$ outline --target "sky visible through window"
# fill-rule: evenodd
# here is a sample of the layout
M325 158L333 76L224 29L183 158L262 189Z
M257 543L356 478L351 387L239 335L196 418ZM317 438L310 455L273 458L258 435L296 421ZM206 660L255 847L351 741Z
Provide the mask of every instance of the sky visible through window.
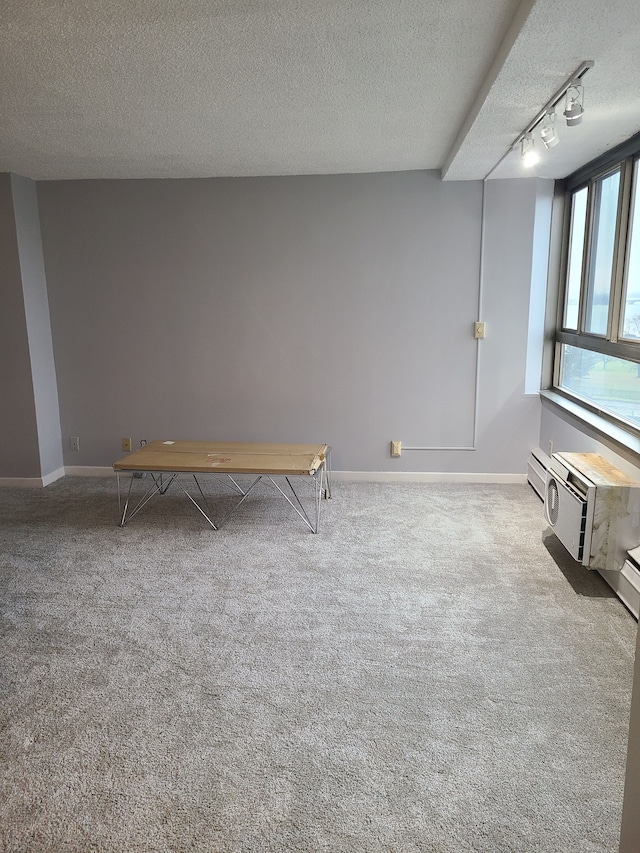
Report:
M597 183L596 212L594 219L592 258L587 291L587 306L585 331L599 335L606 335L607 329L616 229L620 174L619 170Z
M563 329L558 331L560 356L558 386L597 410L610 415L636 429L640 427L640 293L640 161L637 157L623 161L603 175L595 175L589 184L571 193L570 230L567 251L566 288ZM621 192L628 179L631 185L631 195ZM619 329L610 325L611 317L619 318ZM618 271L622 276L622 290L618 289ZM625 215L619 215L624 205Z
M640 339L640 194L638 161L634 173L633 198L634 200L631 213L629 253L627 261L624 313L622 332L625 338Z

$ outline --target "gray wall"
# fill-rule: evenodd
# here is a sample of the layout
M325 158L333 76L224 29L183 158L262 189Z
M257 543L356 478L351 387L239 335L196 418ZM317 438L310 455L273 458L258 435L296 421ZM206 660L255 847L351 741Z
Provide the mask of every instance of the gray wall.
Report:
M550 205L549 182L525 179L486 182L486 195L484 257L482 277L482 314L487 323L487 338L479 344L480 368L477 451L473 470L525 472L529 451L537 445L540 413L539 395L524 393L529 349L533 348L537 354L537 338L543 331L532 326L535 339L529 340L530 291L534 264L534 247L541 248L539 236L536 242L536 216L541 216L548 230L550 221L544 204ZM538 296L544 301L544 292Z
M479 305L482 183L443 183L435 172L366 175L198 180L45 182L38 190L64 438L80 435L81 452L64 451L66 465L110 465L120 454L120 437L152 438L325 441L333 445L335 470L381 471L524 472L529 449L537 443L539 402L523 395L537 181L496 182L487 185L483 299L489 337L478 345L471 336ZM414 447L459 447L473 442L477 354L481 353L476 451L409 451L391 460L388 445L392 438Z

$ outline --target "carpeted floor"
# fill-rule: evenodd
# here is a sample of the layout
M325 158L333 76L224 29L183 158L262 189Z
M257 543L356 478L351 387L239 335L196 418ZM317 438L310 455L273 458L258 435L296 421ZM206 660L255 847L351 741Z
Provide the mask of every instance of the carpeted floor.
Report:
M274 492L257 492L219 532L213 532L178 492L156 499L125 529L118 528L115 484L109 479L67 478L43 490L0 489L0 567L2 610L0 849L3 853L135 853L199 851L210 853L414 853L588 853L616 851L620 823L636 622L599 577L574 564L546 529L540 501L528 486L335 483L333 500L323 503L320 533L314 536Z

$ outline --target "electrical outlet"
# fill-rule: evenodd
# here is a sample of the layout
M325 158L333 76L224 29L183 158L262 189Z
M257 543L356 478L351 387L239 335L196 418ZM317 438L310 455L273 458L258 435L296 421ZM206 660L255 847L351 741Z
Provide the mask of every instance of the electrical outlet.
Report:
M73 451L79 451L79 437L77 436L70 436L69 439L70 449Z
M122 450L126 452L131 452L132 442L130 437L123 437L122 440Z
M401 456L402 446L402 441L397 441L391 440L391 457L397 457Z
M485 322L474 322L474 339L484 339L486 332L486 326Z

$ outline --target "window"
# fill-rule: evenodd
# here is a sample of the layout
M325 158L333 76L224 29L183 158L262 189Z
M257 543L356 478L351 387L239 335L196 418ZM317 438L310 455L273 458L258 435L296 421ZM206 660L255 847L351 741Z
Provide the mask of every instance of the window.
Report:
M640 341L640 201L639 180L640 168L636 160L633 179L631 211L629 228L628 253L625 271L622 334L624 338Z
M640 141L636 138L625 147L626 157L569 181L564 266L564 288L556 339L554 386L567 396L623 425L635 433L640 433Z

